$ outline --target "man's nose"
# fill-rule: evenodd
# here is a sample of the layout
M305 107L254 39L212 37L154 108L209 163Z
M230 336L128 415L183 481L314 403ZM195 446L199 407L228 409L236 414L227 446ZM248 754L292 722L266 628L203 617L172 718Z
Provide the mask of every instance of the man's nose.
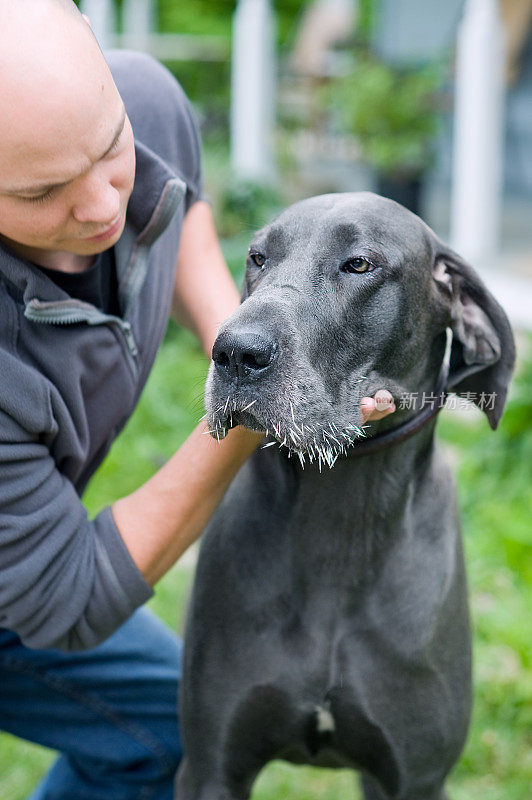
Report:
M78 188L78 194L73 207L73 216L80 223L112 224L119 214L121 205L120 191L115 187L104 169L98 170L87 176Z

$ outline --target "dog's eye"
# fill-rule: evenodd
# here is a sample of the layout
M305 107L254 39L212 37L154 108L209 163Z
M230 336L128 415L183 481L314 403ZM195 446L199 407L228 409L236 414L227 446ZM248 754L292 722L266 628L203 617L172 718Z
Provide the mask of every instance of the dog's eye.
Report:
M260 253L256 251L249 251L249 258L253 261L255 265L261 268L264 266L266 260L265 256Z
M364 273L371 272L375 269L375 266L365 259L359 257L351 259L343 264L341 270L347 273L355 273L360 274Z

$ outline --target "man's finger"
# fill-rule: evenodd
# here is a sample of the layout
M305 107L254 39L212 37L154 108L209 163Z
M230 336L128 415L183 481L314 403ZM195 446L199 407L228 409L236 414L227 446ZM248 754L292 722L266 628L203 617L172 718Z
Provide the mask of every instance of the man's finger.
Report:
M379 411L383 411L388 410L393 403L393 398L390 392L384 389L380 389L382 390L378 390L374 396L375 402L375 408Z
M385 389L377 391L374 397L363 397L361 400L361 409L364 422L371 421L377 421L387 416L396 410L392 395Z

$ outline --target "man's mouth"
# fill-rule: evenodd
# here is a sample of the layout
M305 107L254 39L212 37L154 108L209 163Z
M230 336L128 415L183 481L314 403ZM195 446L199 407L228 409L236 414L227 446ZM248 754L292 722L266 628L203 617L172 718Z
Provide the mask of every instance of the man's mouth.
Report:
M122 224L123 218L121 214L116 221L107 229L101 233L95 236L86 238L85 241L95 242L104 241L113 237L119 230Z

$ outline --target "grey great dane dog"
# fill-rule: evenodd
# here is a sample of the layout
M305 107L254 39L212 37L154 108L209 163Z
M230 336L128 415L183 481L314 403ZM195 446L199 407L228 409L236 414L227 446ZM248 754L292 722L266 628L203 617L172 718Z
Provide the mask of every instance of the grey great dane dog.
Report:
M469 393L495 428L501 416L514 360L514 345L507 317L472 268L441 242L421 220L396 203L369 193L318 196L293 205L255 236L249 251L243 303L218 331L207 387L207 407L213 435L223 436L232 424L268 431L267 446L257 450L237 475L204 535L188 617L180 703L185 755L177 780L178 800L245 800L260 769L271 759L360 770L365 800L443 800L444 780L464 745L470 712L470 635L462 549L452 479L434 437L436 411L446 388ZM398 403L396 414L361 429L360 399L385 386L397 401L404 395L426 400L423 406Z

